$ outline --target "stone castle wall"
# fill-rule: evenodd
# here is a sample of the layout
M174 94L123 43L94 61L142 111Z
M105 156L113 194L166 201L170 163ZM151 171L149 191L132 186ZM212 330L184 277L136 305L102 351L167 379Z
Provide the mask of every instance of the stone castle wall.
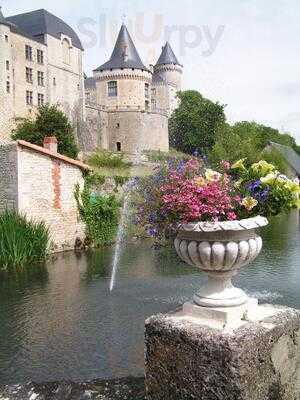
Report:
M0 178L0 187L1 191L0 200L0 209L11 208L16 208L20 213L24 213L29 218L39 221L43 221L49 226L52 240L54 244L54 251L59 251L74 248L76 238L84 239L84 225L79 219L76 202L74 196L75 185L78 183L82 189L84 182L82 172L80 168L56 158L17 144L14 142L0 146L0 165L1 169Z
M97 106L87 105L86 108L86 120L81 122L80 128L78 131L78 139L79 145L82 151L87 152L91 152L98 148L108 149L108 113Z
M168 120L167 116L159 113L131 111L108 112L109 142L109 149L113 151L117 151L117 143L121 143L121 150L128 153L135 153L144 150L154 150L169 151L168 131Z

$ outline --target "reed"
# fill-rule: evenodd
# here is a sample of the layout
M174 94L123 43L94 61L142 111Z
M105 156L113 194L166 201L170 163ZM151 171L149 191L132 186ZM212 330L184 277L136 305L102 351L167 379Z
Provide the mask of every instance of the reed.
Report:
M0 215L0 271L7 272L11 272L20 270L31 267L35 263L43 261L47 258L50 240L49 231L44 222L36 222L28 219L24 216L19 214L15 211L10 211L8 210Z

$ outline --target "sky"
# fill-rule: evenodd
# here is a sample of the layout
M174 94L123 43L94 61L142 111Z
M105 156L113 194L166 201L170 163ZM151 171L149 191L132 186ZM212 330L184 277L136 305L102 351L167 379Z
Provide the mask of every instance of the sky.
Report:
M128 27L141 57L146 64L155 63L160 53L162 44L168 39L179 61L184 65L183 90L194 89L199 91L206 97L226 105L226 116L230 123L243 120L256 121L292 134L300 145L300 4L299 0L146 0L104 0L26 0L23 4L18 0L0 0L4 15L7 16L42 8L46 9L64 20L76 30L85 48L84 61L85 73L90 76L93 70L106 61L110 56L120 25L124 21Z

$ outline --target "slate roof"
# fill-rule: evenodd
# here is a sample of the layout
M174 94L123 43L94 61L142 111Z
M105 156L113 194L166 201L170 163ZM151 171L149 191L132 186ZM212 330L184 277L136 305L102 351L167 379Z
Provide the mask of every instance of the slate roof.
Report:
M300 175L300 157L291 147L279 144L274 142L270 142L270 146L271 146L280 152L285 159L288 163L296 172L299 177Z
M105 63L96 69L95 71L109 70L113 69L128 68L132 68L139 69L147 71L148 70L143 63L138 53L131 37L129 33L125 24L122 24L114 49L109 60Z
M170 42L166 42L165 46L162 47L162 51L160 56L156 64L157 65L163 65L170 64L182 66L179 62L172 49L169 43Z
M60 39L61 33L71 38L72 40L72 45L82 50L83 48L79 38L75 31L67 24L62 20L49 12L43 9L39 9L31 12L20 14L6 18L6 21L10 22L17 26L23 32L36 40L42 41L44 43L43 35L48 34L56 38Z
M84 79L84 87L87 89L95 89L96 87L96 82L94 78L92 77L88 77Z

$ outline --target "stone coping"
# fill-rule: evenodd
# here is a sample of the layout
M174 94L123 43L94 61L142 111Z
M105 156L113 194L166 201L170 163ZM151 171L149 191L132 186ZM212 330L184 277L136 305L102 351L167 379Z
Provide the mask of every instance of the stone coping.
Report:
M178 231L199 232L205 232L228 231L238 231L249 230L258 228L268 225L268 220L264 217L260 216L256 216L256 217L245 219L233 221L211 222L196 222L184 224L180 224L178 227Z
M23 140L17 140L17 144L22 147L35 151L42 154L59 160L64 162L75 166L83 170L90 171L92 170L88 165L83 163L79 161L58 153L55 153L45 148L31 143Z

